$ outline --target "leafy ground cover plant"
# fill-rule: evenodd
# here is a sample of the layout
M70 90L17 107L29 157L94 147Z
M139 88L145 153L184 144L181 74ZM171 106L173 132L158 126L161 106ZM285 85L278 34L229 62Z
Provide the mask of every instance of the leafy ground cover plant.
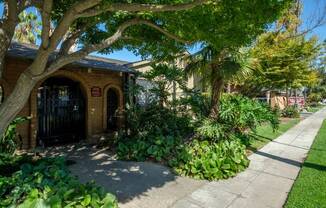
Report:
M220 115L216 120L208 117L202 116L196 129L196 133L195 140L191 141L183 147L178 147L179 151L175 158L169 162L169 165L175 169L177 173L188 176L200 179L206 179L210 180L227 178L234 176L239 172L243 170L248 166L249 162L246 155L246 145L249 145L251 137L249 133L255 131L258 125L269 123L273 129L277 128L279 123L278 112L272 109L268 106L258 101L247 98L240 95L235 95L230 94L222 96L219 108ZM199 114L204 115L205 112ZM202 103L201 101L196 103Z
M195 140L186 146L183 150L178 152L178 153L174 159L169 162L170 166L174 167L175 171L181 175L188 176L198 179L205 179L210 180L223 179L235 176L238 172L242 171L249 165L249 161L245 153L245 146L237 139L230 139L228 140L221 140L217 142Z
M97 186L92 182L85 184L80 184L76 177L72 176L69 172L65 164L65 160L62 158L44 158L32 163L26 163L22 164L20 169L9 176L0 176L0 207L19 207L23 208L46 207L52 208L61 207L98 207L117 208L117 201L114 195L107 193L101 188ZM10 159L15 163L16 159Z

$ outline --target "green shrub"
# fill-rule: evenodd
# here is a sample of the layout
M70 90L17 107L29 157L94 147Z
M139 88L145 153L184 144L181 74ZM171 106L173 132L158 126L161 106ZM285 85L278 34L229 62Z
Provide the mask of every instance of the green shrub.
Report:
M254 131L257 127L257 126L267 122L275 129L279 126L279 114L277 110L273 110L271 107L266 104L259 101L255 100L239 95L229 94L225 94L227 95L222 96L220 104L220 110L218 122L222 124L228 126L229 130L242 133L249 130Z
M121 141L118 143L117 150L118 157L121 159L139 161L152 160L161 162L162 161L168 161L173 154L175 149L175 147L179 145L181 141L180 137L165 136L159 135L157 136L139 137L128 139L124 139L128 141Z
M322 95L319 93L310 93L308 96L307 101L310 103L317 103L321 101L322 99Z
M245 147L239 140L235 139L230 139L228 140L223 140L216 142L203 141L195 140L182 149L180 149L176 157L169 162L170 166L174 167L174 170L181 175L188 176L198 179L205 179L210 180L223 179L234 176L239 172L244 170L249 164L249 161L246 156Z
M3 136L0 135L0 152L4 153L8 153L13 154L17 148L17 144L21 141L18 141L17 129L17 125L18 125L30 119L28 118L30 117L18 117L12 121L6 130Z
M298 118L300 117L300 113L298 108L295 106L287 106L287 107L283 109L281 114L282 114L283 117L294 118Z
M208 105L207 97L203 95L194 94L195 98L188 98L181 101L182 105L189 105L197 121L195 127L191 126L190 119L183 114L166 108L162 108L156 105L141 109L136 108L133 112L129 114L131 123L130 134L119 139L117 145L117 154L120 159L133 160L140 161L151 160L168 163L168 165L175 169L177 173L195 178L212 180L230 177L245 169L249 163L246 154L244 144L249 143L249 132L254 131L259 124L269 122L273 128L277 128L279 123L277 111L262 103L239 95L224 95L221 100L219 117L215 120L207 117L209 107L200 105ZM189 133L193 132L197 133L191 137L188 137Z
M70 175L63 158L45 158L37 161L33 164L29 163L25 163L21 166L20 170L15 172L10 176L4 177L0 177L0 207L47 207L51 208L60 207L104 207L117 208L117 202L115 197L109 193L105 193L103 189L95 185L94 183L80 184L76 177ZM16 159L12 159L13 162Z
M137 108L128 116L133 115L131 120L129 118L130 128L129 135L122 135L117 141L117 154L120 159L141 161L148 160L163 161L168 159L173 153L175 146L179 145L183 137L184 137L192 131L189 118L187 117L180 116L170 109L160 107L156 105L149 106L151 107L141 109Z
M209 96L208 95L208 94L197 92L199 91L189 91L191 92L187 92L187 96L183 98L180 99L179 104L181 106L183 111L185 111L190 115L191 115L197 119L207 118L210 112L210 107L211 101Z
M213 141L217 141L221 139L226 139L236 137L243 141L246 144L248 144L249 140L248 134L255 131L258 126L264 123L270 123L273 129L278 128L279 122L279 114L277 110L273 110L267 105L258 101L254 100L238 95L227 94L229 95L224 95L221 99L219 117L216 119L209 118L205 118L201 120L196 131L201 138L206 140Z
M174 159L170 160L169 165L173 167L179 174L201 179L213 180L226 178L234 176L239 172L243 170L248 166L249 162L246 156L245 145L249 144L250 140L250 132L255 131L258 125L268 122L274 129L278 128L279 122L279 114L277 110L273 110L267 105L258 101L247 98L240 95L227 94L222 96L219 108L219 115L217 119L208 118L204 116L197 116L202 118L196 130L196 134L197 140L192 141L184 147L181 145L177 147L178 153Z

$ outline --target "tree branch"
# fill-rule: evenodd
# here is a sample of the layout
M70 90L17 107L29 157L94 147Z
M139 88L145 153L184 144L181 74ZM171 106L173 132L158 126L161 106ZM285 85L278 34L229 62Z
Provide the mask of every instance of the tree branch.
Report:
M86 23L87 24L82 24L82 26L74 31L70 32L67 34L66 34L61 46L60 51L59 49L58 57L67 55L72 46L76 43L77 39L89 28L99 23L99 19L94 21Z
M15 28L18 22L18 15L17 0L11 0L9 1L5 1L4 4L4 14L5 18L1 19L0 26L0 77L1 79L4 65L4 58L9 47L13 36L14 34Z
M188 41L183 40L180 38L166 31L153 23L146 20L137 19L134 19L127 21L120 25L114 34L108 38L102 41L101 43L87 46L80 50L69 55L65 56L59 58L50 65L43 76L46 76L56 70L66 65L74 62L79 60L88 55L88 54L93 52L102 50L110 46L118 40L123 37L122 35L125 30L131 26L143 24L151 27L161 32L167 36L177 41L180 41L184 43L188 43Z
M157 30L165 35L170 38L182 43L187 44L191 44L191 41L188 41L181 38L171 33L170 33L159 26L149 21L145 20L139 20L139 24L143 24L153 28Z
M118 11L139 12L159 12L176 11L187 10L203 4L209 1L207 0L195 0L189 3L165 5L142 4L130 3L131 4L123 3L116 3L106 4L102 6L98 5L96 7L89 9L86 11L80 14L79 17L88 17L95 16L108 11L114 12Z
M42 19L42 31L41 38L42 42L41 45L44 49L48 47L49 43L49 41L51 22L50 17L52 9L53 1L54 0L44 0L42 12L41 11Z
M78 18L79 18L78 14L83 12L84 11L97 5L102 1L100 0L82 0L84 1L79 1L72 6L69 10L67 10L62 18L59 22L51 37L50 44L49 48L50 47L54 50L59 43L61 39L68 30L72 23Z

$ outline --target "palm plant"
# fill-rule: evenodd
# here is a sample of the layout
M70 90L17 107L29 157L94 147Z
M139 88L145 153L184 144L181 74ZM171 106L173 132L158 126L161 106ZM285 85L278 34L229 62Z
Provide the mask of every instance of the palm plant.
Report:
M211 90L210 94L211 100L209 117L213 118L217 118L219 113L219 100L225 84L230 81L236 82L244 77L248 76L251 72L252 65L256 64L256 61L254 59L250 59L247 52L243 49L237 50L226 50L228 49L219 50L210 45L206 45L203 49L189 57L190 62L186 68L186 72L191 75L192 74L196 74L201 77L201 81L205 86L209 86L210 90Z
M40 28L41 24L36 14L35 13L23 11L23 12L19 14L18 19L19 17L19 23L15 30L14 39L14 40L19 42L26 43L35 44L38 36L40 36L41 31Z

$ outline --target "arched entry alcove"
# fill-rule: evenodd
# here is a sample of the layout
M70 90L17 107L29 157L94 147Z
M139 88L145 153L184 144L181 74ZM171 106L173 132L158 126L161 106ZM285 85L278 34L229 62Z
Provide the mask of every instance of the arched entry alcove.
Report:
M118 126L118 116L117 118L119 103L119 98L117 92L113 89L112 88L107 91L107 127L108 131L116 131Z
M123 99L122 94L120 87L113 85L109 85L105 87L104 94L104 100L103 121L103 128L110 132L118 130L119 126L120 119L122 108Z
M85 138L86 112L86 101L79 82L73 80L62 76L54 76L56 77L51 77L45 80L38 89L37 96L37 101L38 135L37 134L39 144L47 146L66 143L77 142Z

